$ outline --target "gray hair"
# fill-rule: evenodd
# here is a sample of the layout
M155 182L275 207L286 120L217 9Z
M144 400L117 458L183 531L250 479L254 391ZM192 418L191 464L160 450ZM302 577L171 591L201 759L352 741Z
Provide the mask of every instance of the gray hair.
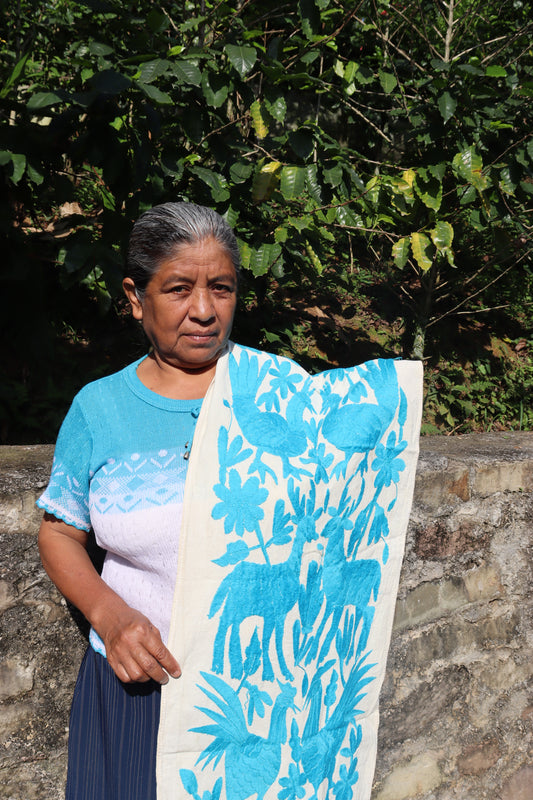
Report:
M176 253L180 246L199 242L212 237L224 248L231 260L238 278L240 270L240 255L235 234L227 222L216 212L210 208L185 202L170 202L156 206L142 214L134 225L130 237L126 261L125 276L133 279L137 294L141 300L148 284L164 259Z

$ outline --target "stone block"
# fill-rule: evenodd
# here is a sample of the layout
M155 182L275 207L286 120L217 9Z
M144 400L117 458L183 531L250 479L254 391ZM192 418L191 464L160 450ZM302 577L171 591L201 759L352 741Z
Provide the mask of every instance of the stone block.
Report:
M7 658L0 666L0 701L19 696L31 691L33 686L34 668L33 664L28 664L17 658Z
M403 658L414 667L424 668L433 661L443 659L448 659L461 651L468 652L479 648L489 650L503 644L508 644L516 637L519 620L517 614L513 612L470 622L460 617L451 621L439 623L413 637L405 643L404 648Z
M525 461L512 463L506 463L480 466L476 472L473 487L475 493L485 497L495 493L508 491L512 492L527 491L533 490L533 472L530 462Z
M464 585L467 597L470 602L479 602L485 600L491 600L500 597L503 592L503 588L500 582L499 574L493 566L484 566L466 572L463 576Z
M466 747L460 755L457 761L457 768L462 775L478 775L488 770L496 763L500 756L500 748L497 739L493 738Z
M476 530L476 521L461 520L457 526L449 525L448 518L435 521L425 526L416 526L415 531L415 552L418 557L425 560L443 559L487 548L490 541L490 533Z
M18 593L15 586L10 582L4 580L0 580L0 614L7 609L13 606L17 601Z
M438 476L431 472L423 472L417 479L415 487L414 501L417 506L433 511L454 506L469 499L470 495L470 485L469 471L462 465L451 465L449 463L438 471Z
M533 796L533 766L528 765L523 767L511 776L504 785L499 796L499 800L530 800Z
M466 696L470 681L469 671L464 667L450 667L435 674L430 682L425 682L418 686L411 692L397 705L388 709L382 713L380 731L380 745L389 748L408 739L415 739L426 734L431 734L435 726L439 724L447 709L451 708L455 701Z
M410 761L395 768L384 780L381 787L373 797L373 800L411 800L420 795L436 789L442 781L441 771L439 765L440 755L434 752L429 751L413 757Z

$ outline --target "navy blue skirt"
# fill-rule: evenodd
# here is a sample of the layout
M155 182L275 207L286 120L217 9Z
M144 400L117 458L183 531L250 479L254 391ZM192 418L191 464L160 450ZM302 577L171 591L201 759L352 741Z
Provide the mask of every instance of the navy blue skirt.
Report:
M155 772L157 737L160 714L160 685L155 682L125 684L118 679L105 658L89 647L82 662L75 689L70 720L66 800L156 800L156 781Z

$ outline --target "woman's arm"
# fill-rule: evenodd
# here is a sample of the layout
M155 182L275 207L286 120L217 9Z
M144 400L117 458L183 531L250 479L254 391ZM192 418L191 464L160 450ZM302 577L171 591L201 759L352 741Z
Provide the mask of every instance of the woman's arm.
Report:
M168 682L168 674L178 678L181 672L176 660L162 642L159 632L144 615L127 605L101 578L92 563L86 549L87 533L69 525L45 512L39 533L39 548L44 568L61 593L82 612L105 644L108 662L120 680L127 682L145 681L153 679L162 684Z

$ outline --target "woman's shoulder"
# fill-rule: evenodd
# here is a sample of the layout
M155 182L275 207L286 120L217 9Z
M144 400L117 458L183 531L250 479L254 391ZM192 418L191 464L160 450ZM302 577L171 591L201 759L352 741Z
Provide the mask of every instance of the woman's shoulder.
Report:
M103 397L108 398L121 394L125 391L128 379L131 373L135 373L138 365L145 357L145 355L120 370L89 382L82 387L76 395L73 402L77 402L82 405L93 402L97 398Z

